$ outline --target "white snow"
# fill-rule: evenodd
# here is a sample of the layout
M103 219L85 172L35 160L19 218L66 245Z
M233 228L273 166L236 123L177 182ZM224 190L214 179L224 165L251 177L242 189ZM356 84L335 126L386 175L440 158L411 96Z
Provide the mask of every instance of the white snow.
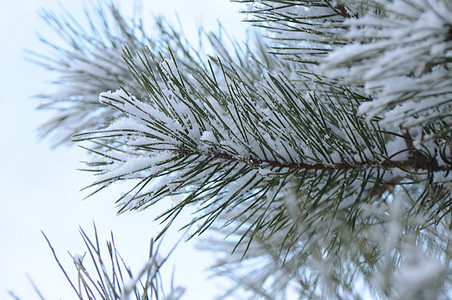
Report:
M214 132L208 131L204 131L201 136L200 139L202 142L215 143L218 141L213 133Z
M447 63L452 47L452 41L446 37L452 23L452 7L441 0L415 0L408 2L404 0L387 1L381 0L376 0L374 5L378 5L386 13L380 14L371 9L359 18L351 18L346 21L350 28L345 36L354 42L343 47L335 49L323 62L321 68L326 75L333 78L340 79L347 84L352 84L358 87L364 86L364 91L373 98L372 102L365 102L361 104L359 111L370 119L378 115L383 117L383 124L405 124L407 119L413 116L427 120L436 118L437 109L447 110L452 94L452 84L443 85L452 81L452 72L445 72L441 66Z
M400 295L403 295L403 299L408 299L417 295L424 289L428 288L435 289L435 285L441 282L447 267L445 266L439 261L433 258L426 257L422 255L417 255L413 261L407 262L401 267L400 267L395 276L396 280L395 286L398 288Z

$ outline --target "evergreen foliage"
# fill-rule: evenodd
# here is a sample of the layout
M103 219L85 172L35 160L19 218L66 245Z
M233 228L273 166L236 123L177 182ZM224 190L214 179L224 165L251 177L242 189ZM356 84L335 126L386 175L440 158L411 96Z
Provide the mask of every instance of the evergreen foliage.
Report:
M94 155L85 168L95 174L90 196L118 181L130 183L130 189L117 199L118 211L141 210L177 195L183 199L156 218L165 224L162 235L185 207L196 206L196 212L187 225L198 224L191 237L207 232L209 237L202 248L224 254L214 268L218 275L230 277L235 283L230 291L247 290L250 297L266 299L307 298L359 298L368 293L381 298L420 299L447 298L451 288L450 259L452 141L451 130L451 103L452 4L447 0L295 1L243 1L245 20L260 28L257 37L245 44L223 39L224 31L217 34L201 31L201 39L210 43L204 50L194 47L162 19L156 20L157 38L145 31L142 20L127 21L113 5L96 7L93 13L86 12L91 31L85 31L68 13L59 17L49 12L42 15L59 33L67 45L59 47L47 42L56 52L48 56L36 56L40 62L61 74L59 92L44 97L41 108L57 110L56 117L43 127L43 135L55 130L63 136L57 143L67 143L69 135Z
M76 294L78 299L104 299L108 300L119 299L130 299L130 297L137 299L180 299L185 292L184 288L171 286L169 292L165 293L160 273L163 265L167 260L168 256L164 258L158 254L159 249L159 245L156 246L155 242L151 239L149 259L136 276L126 264L116 248L113 233L111 235L111 241L106 241L107 249L107 255L100 245L96 226L94 224L94 239L90 238L84 230L80 228L80 233L85 244L87 252L83 255L77 254L70 254L77 272L77 282L71 279L57 257L55 251L48 238L44 235L59 266ZM85 255L92 263L88 265L85 260ZM103 260L106 255L109 261Z

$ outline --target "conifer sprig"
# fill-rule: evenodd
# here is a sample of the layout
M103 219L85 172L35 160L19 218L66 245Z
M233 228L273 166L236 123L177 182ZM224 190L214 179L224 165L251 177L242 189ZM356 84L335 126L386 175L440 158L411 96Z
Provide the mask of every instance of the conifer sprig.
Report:
M347 226L343 219L345 215L338 210L323 212L320 217L312 218L299 206L299 201L295 195L286 197L283 201L288 213L284 225L280 227L278 233L269 237L257 235L251 245L240 244L235 253L231 254L228 249L237 245L237 241L252 224L249 220L225 240L223 236L228 233L222 227L215 228L214 235L201 241L199 249L221 253L216 264L211 269L219 276L229 278L235 283L227 293L247 292L249 296L258 295L265 299L285 299L292 295L314 299L348 299L361 298L366 293L382 299L406 299L405 295L415 298L420 294L420 299L443 297L450 289L451 279L448 263L450 259L450 244L447 237L450 229L451 220L449 215L437 222L432 217L430 208L422 203L416 203L406 192L412 193L409 188L399 186L395 188L396 193L385 193L379 202L370 202L360 206L354 226ZM356 289L360 282L366 282L365 289ZM422 250L427 244L428 250Z
M242 11L245 15L246 21L263 29L264 34L272 40L271 47L271 53L277 54L286 59L297 62L309 68L311 64L317 65L334 47L340 46L345 44L345 42L334 38L338 32L344 32L343 20L350 17L351 12L344 6L328 0L302 1L288 1L270 0L260 1L238 0L233 2L243 3L247 5Z
M182 199L156 217L168 228L187 206L196 206L194 218L185 223L199 225L192 236L210 229L231 239L215 244L233 255L217 265L220 274L229 274L238 284L265 298L285 297L289 285L296 282L299 295L323 298L327 297L348 298L357 297L356 283L363 280L383 296L390 298L398 297L404 293L385 278L397 279L397 270L405 271L414 265L405 257L426 247L428 254L410 256L425 262L429 256L440 262L434 267L442 272L431 274L432 286L419 287L422 295L434 295L436 284L450 284L449 276L441 270L450 260L448 237L451 208L450 172L452 167L448 93L449 62L446 55L434 57L429 67L418 74L403 63L402 69L381 62L391 47L382 47L392 40L377 30L420 19L397 13L395 24L386 19L394 13L378 1L335 2L325 1L263 1L239 1L253 4L246 9L251 22L264 29L270 37L269 45L259 38L245 46L232 42L229 47L219 34L205 33L201 40L208 41L209 55L202 57L203 50L194 48L161 19L157 23L161 40L145 36L138 42L106 37L124 44L121 65L127 73L117 77L120 89L107 88L101 91L98 107L104 106L106 115L101 114L102 125L83 122L84 130L72 136L94 155L86 167L97 175L95 181L89 186L90 196L118 181L127 181L132 186L117 201L119 212L145 208L176 195ZM362 115L359 110L380 103L382 87L374 84L369 92L364 81L377 78L357 77L357 70L373 71L371 63L385 76L396 76L400 82L412 81L414 89L401 93L420 105L401 117L412 123L389 122L380 112L395 113L404 103L385 102L370 119ZM262 262L258 277L246 278L247 263ZM442 28L429 41L442 39L448 52L448 31ZM375 20L380 17L390 24L381 27L367 24L369 13ZM431 77L440 74L438 94L428 88ZM113 11L118 28L128 28L124 19ZM410 50L415 43L398 38L401 48ZM427 7L416 6L409 13L428 13ZM349 32L357 34L360 43L350 45ZM360 36L360 23L373 29ZM414 83L426 79L419 91ZM344 78L341 69L346 71L355 76ZM435 97L435 106L429 106L429 97ZM410 4L405 0L396 0L394 4ZM358 52L343 54L351 47ZM367 51L377 45L378 52ZM319 76L320 67L327 71ZM68 43L78 51L77 44ZM425 57L424 49L418 50Z
M127 20L113 3L102 4L94 4L92 2L85 7L86 20L77 20L66 10L59 14L43 10L40 16L55 33L57 37L51 40L41 36L39 37L42 43L48 46L49 51L45 54L29 51L29 59L58 74L58 78L52 82L59 89L52 94L46 94L38 95L42 102L37 109L54 111L56 115L40 127L40 133L42 137L53 136L55 146L70 142L71 136L84 130L104 128L115 119L119 117L118 111L101 104L98 100L99 93L105 91L116 90L119 85L125 86L146 102L145 93L138 87L134 86L133 76L123 58L123 46L127 45L133 53L145 47L152 50L152 55L158 56L162 53L166 53L169 46L182 50L176 53L182 56L180 60L188 63L192 60L199 59L192 50L190 45L164 18L156 18L153 29L148 31L144 29L143 20ZM159 40L151 39L153 34L159 36Z
M96 226L94 224L94 239L89 237L87 233L82 229L79 230L86 247L87 252L82 255L78 254L70 254L77 272L77 279L74 280L70 278L57 256L54 248L45 234L44 236L53 254L56 261L72 287L78 299L92 299L121 300L133 298L138 299L180 299L184 292L184 288L178 287L170 286L170 292L165 292L161 277L161 269L163 265L167 260L169 256L163 258L158 254L160 245L151 240L150 246L149 259L136 276L119 253L116 247L115 241L112 232L110 241L106 242L107 252L100 245ZM90 259L91 264L86 264L86 259Z
M264 68L269 73L259 81L253 80L242 81L240 75L246 71L230 60L227 72L222 61L198 65L197 69L179 63L170 49L171 60L155 57L145 49L135 56L126 49L125 58L138 85L147 93L147 104L124 91L101 94L100 101L120 111L125 116L104 130L87 132L75 135L75 141L92 141L105 147L95 152L102 158L89 163L100 176L89 188L94 188L94 193L119 180L137 181L130 190L118 200L119 212L147 207L168 196L184 194L186 198L159 217L170 224L186 205L198 204L199 210L194 222L200 223L197 233L202 233L223 213L238 205L251 214L262 213L261 218L242 240L250 242L255 234L271 234L279 225L285 213L280 203L285 196L284 189L294 181L299 192L300 201L313 219L330 209L346 211L348 221L353 224L357 207L363 201L370 201L389 185L399 184L406 180L417 182L431 179L432 173L439 165L420 167L407 146L406 136L383 131L376 121L366 122L356 111L360 102L352 92L342 90L349 99L344 100L337 92L322 92L321 97L312 92L302 95L295 84L282 74L278 78L272 75L274 65L278 65L280 72L285 66L289 72L292 64L272 64L273 55L248 63L247 67Z
M100 128L116 117L117 112L101 105L98 101L98 91L116 89L119 83L126 82L130 76L126 65L122 59L122 47L124 43L137 46L144 46L143 29L140 25L127 23L114 5L96 6L92 5L85 8L86 24L80 24L68 11L58 14L46 10L41 11L41 17L56 34L58 38L50 40L45 37L40 37L41 41L48 46L49 52L45 54L30 52L29 58L42 65L46 68L59 74L59 78L53 82L60 88L56 93L52 94L39 95L43 102L37 109L56 111L55 117L41 126L40 132L43 137L53 133L56 145L68 143L72 135L88 128Z
M341 82L357 88L363 87L372 100L361 104L360 113L366 115L370 119L376 116L382 117L382 123L407 128L432 127L430 134L425 134L425 130L417 133L414 139L420 144L439 139L449 140L452 130L451 123L452 87L449 83L452 79L450 70L452 61L452 40L450 36L452 25L452 7L449 1L437 0L426 1L410 0L384 1L375 0L368 1L359 18L349 18L345 22L349 29L339 34L343 39L348 41L348 45L336 48L322 64L329 77L340 78ZM344 1L345 5L358 6L352 1ZM450 149L451 144L447 142Z

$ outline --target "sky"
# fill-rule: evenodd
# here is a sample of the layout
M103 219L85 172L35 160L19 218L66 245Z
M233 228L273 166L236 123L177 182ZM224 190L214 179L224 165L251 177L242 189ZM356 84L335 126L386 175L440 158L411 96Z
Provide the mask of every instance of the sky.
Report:
M91 175L76 170L83 167L81 162L86 156L84 150L73 146L51 149L51 142L37 138L37 129L51 114L34 110L39 101L31 96L50 91L55 87L48 83L54 75L27 61L25 50L46 51L35 36L38 31L45 36L49 31L36 13L41 8L58 10L61 5L67 8L76 18L82 15L82 0L40 1L23 0L19 1L8 1L0 12L0 105L2 109L0 120L0 269L0 299L8 299L8 290L22 299L38 299L30 281L34 283L46 299L76 299L75 295L59 269L41 232L45 233L52 244L61 262L67 269L69 274L75 274L68 252L81 254L85 252L79 232L80 226L92 237L94 221L98 230L101 242L108 240L112 230L119 252L136 273L147 258L150 240L160 229L153 220L158 211L151 209L138 213L128 213L118 216L115 211L114 201L121 191L113 188L107 192L82 201L84 194L80 192L81 188L92 182ZM183 0L173 1L147 0L141 12L145 17L162 14L173 20L176 11L188 37L195 37L198 27L202 25L209 29L215 29L219 20L229 32L243 34L244 28L237 6L225 0ZM166 267L165 276L170 277L174 270L174 283L186 288L186 299L211 299L219 291L222 281L208 281L204 270L212 261L211 255L194 249L192 241L179 246ZM163 239L162 255L172 247L178 238L177 232ZM130 12L133 7L133 1L122 1L121 7Z

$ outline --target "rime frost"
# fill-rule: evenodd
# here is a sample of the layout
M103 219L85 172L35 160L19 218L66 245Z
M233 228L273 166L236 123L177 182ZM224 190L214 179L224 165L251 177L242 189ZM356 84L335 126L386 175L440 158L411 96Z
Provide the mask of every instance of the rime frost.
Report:
M342 79L345 83L363 86L366 93L373 97L372 101L362 103L359 111L370 119L376 116L383 116L383 123L412 127L416 124L434 122L440 119L446 122L451 122L450 107L452 96L452 74L449 70L452 56L452 40L451 36L452 20L452 7L449 0L417 0L413 1L401 0L390 1L374 0L368 3L369 9L358 18L352 18L345 21L350 28L345 37L355 42L333 51L323 63L322 68L328 76Z

